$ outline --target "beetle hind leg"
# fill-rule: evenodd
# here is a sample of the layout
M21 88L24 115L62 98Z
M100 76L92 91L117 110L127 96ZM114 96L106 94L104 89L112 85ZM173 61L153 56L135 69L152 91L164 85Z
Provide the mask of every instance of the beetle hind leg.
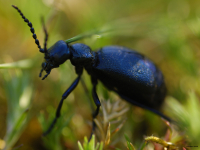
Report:
M99 110L101 105L100 101L96 92L97 78L96 80L93 76L92 79L92 85L93 83L92 95L94 102L97 107L93 114L92 115L93 119L92 128L92 132L90 138L90 140L94 132L96 125L94 121L94 120L97 116L99 114Z

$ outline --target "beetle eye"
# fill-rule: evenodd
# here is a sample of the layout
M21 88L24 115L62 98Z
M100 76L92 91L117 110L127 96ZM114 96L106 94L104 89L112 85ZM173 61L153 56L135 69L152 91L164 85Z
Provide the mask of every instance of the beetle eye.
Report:
M42 66L43 69L46 68L47 65L45 61L44 63L43 61Z

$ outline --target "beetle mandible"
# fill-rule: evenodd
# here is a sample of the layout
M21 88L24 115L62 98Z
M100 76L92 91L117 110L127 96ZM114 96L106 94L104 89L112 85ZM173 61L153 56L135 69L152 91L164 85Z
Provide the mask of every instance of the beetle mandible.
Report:
M120 97L132 104L151 111L169 121L172 120L158 111L160 107L163 102L166 95L166 88L163 76L161 71L156 67L154 63L141 54L133 50L124 47L116 46L108 46L101 48L95 52L90 49L90 47L84 44L78 43L71 45L61 40L57 42L47 50L47 45L48 35L43 22L43 26L45 34L45 38L44 49L42 49L40 45L31 22L26 18L17 6L12 5L20 14L24 20L29 26L40 52L44 54L44 58L45 60L42 64L42 68L39 75L41 77L43 71L46 71L46 75L41 79L44 80L48 76L53 68L57 68L66 61L70 60L72 65L74 65L77 76L78 76L71 85L64 93L57 109L55 118L52 123L48 129L44 134L45 135L51 131L60 115L61 108L64 100L75 88L79 82L84 68L91 77L91 81L93 86L92 91L92 96L95 104L97 108L93 114L93 119L98 115L101 104L96 91L97 82L98 80L102 82L106 88L117 93ZM93 121L93 130L95 125Z

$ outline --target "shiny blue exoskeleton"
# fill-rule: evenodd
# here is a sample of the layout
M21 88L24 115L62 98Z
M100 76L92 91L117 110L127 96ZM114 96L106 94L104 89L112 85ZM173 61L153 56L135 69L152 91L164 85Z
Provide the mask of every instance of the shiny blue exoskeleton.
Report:
M45 27L44 29L46 36L45 40L44 49L42 49L37 38L31 23L24 16L19 9L15 6L13 6L20 14L24 20L30 28L36 43L40 51L45 54L45 60L42 64L42 69L39 76L41 77L43 71L46 71L46 75L41 79L44 80L48 76L53 68L57 68L66 61L70 59L71 64L75 66L77 77L70 87L64 93L57 109L56 116L48 130L44 134L49 133L55 124L60 115L60 111L64 100L75 88L79 82L84 68L91 77L91 79L93 86L92 93L93 99L97 107L93 115L93 119L98 115L101 104L99 100L98 96L96 92L96 87L98 80L102 82L106 88L117 93L121 97L132 104L143 108L151 111L159 115L169 121L171 120L158 111L161 106L166 94L166 88L163 76L160 70L156 67L154 63L142 55L137 52L127 48L118 46L109 46L101 48L95 52L91 50L89 46L79 43L71 45L62 40L57 42L51 47L47 50L46 46L48 37ZM93 122L93 128L95 125Z
M120 96L124 99L132 104L136 105L149 110L163 117L168 120L171 120L157 111L164 100L166 93L166 89L163 76L160 70L156 67L154 63L142 55L134 51L124 47L116 46L110 46L104 47L95 52L90 49L87 45L78 43L76 44L70 45L63 41L58 41L50 48L45 55L45 61L42 65L42 71L44 70L48 73L42 78L45 79L52 69L58 67L67 60L71 60L71 64L75 66L76 73L78 76L77 78L67 91L65 92L61 102L68 96L71 91L75 88L79 81L84 68L91 77L93 88L92 92L94 101L97 107L97 108L93 116L95 118L99 112L100 102L96 92L96 86L98 80L102 82L108 89L116 92ZM60 117L60 113L61 103L57 113L56 118Z

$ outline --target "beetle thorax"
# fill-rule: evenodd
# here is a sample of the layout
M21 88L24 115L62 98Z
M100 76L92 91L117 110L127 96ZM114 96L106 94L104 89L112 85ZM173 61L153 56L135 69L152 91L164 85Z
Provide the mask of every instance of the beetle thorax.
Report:
M87 68L91 68L94 62L95 53L92 51L91 51L90 47L84 44L78 43L72 45L70 51L71 49L71 52L72 56L70 60L71 60L71 63L75 66L81 66L85 68L85 69Z

